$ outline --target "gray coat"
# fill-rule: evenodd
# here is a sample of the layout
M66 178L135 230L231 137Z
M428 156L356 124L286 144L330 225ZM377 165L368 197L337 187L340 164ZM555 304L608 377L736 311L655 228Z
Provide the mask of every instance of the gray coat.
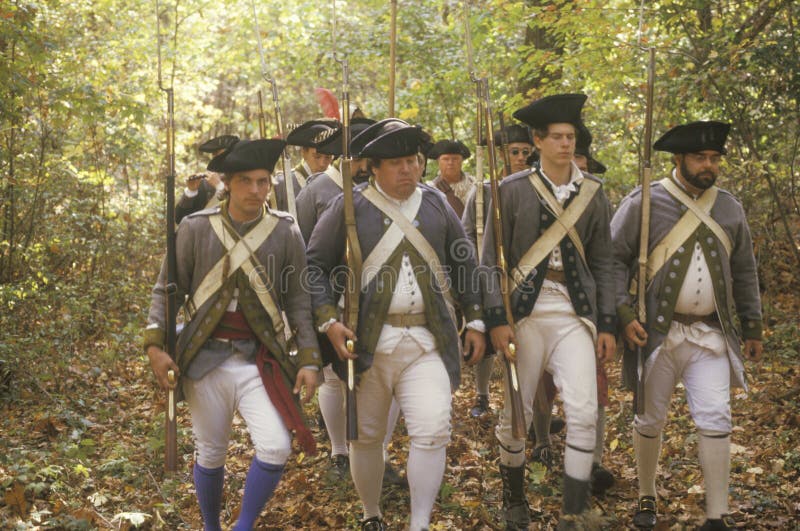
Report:
M342 189L324 171L313 175L308 179L306 187L302 189L297 197L297 219L299 227L305 241L309 242L314 227L333 198L342 193Z
M357 371L363 371L371 366L374 352L392 297L402 254L408 253L414 267L424 300L428 326L435 338L453 387L460 384L460 341L457 329L452 320L443 294L436 288L430 270L413 247L404 239L388 261L386 266L367 286L363 286L360 300L356 347L359 357L356 361ZM440 262L449 275L454 295L468 322L481 318L480 288L475 275L476 263L472 247L466 239L459 220L441 192L421 183L422 202L414 223L436 252ZM334 275L344 265L345 233L343 210L343 195L339 195L325 211L312 233L307 251L311 274L309 278L317 326L336 316L336 306L343 279ZM364 183L354 188L354 204L358 237L364 259L369 255L391 223L381 211L360 194L362 189L370 184ZM340 375L344 375L345 365L337 361L333 365Z
M240 287L239 303L255 333L280 363L287 377L292 383L297 369L304 366L319 366L321 361L312 319L310 298L302 280L306 265L305 248L299 229L290 216L280 212L268 211L267 215L280 217L280 221L268 239L254 252L264 267L271 286L270 290L280 309L284 311L294 334L298 353L290 358L288 353L277 339L271 322L258 302L246 276L242 273L233 276L201 306L179 335L176 347L176 359L181 371L185 372L198 350L213 332L232 297L234 287ZM186 217L180 225L176 235L177 277L177 300L180 308L186 298L195 292L206 275L225 254L225 249L209 223L209 217L224 207L219 206L198 212ZM148 320L149 327L145 332L145 346L156 345L163 347L164 342L166 297L165 286L167 273L165 259L153 290Z
M575 228L583 244L587 263L584 263L568 236L564 237L560 244L567 279L566 286L573 306L578 316L590 320L600 332L616 333L615 290L610 233L609 229L610 205L601 187L576 223ZM506 177L499 186L505 257L509 271L513 270L527 251L556 218L536 192L529 180L529 175L535 170L529 169ZM484 303L487 329L507 323L500 288L500 275L497 269L494 230L485 230L481 265L488 269L488 278ZM543 283L549 256L542 260L519 287L514 288L511 294L511 308L515 319L520 320L531 313ZM573 194L565 204L565 209L577 194ZM584 174L585 179L600 180L588 174ZM488 212L493 208L489 200Z
M742 334L745 339L761 339L761 308L756 265L749 228L741 205L728 191L720 190L710 213L728 235L733 246L731 257L727 256L723 246L709 230L702 225L691 239L678 249L672 260L662 268L649 283L646 296L648 342L644 353L648 357L663 341L669 328L680 288L687 270L695 240L699 238L713 281L718 316L730 351L735 384L744 386L744 366L741 359L739 337L732 317L737 313L742 326ZM638 268L639 241L641 210L641 187L623 199L611 223L616 281L616 301L622 325L628 324L635 316L632 306L634 301L629 292L630 282ZM687 209L657 182L651 185L651 208L649 242L649 252L665 237ZM629 355L626 359L626 382L633 383L636 360Z

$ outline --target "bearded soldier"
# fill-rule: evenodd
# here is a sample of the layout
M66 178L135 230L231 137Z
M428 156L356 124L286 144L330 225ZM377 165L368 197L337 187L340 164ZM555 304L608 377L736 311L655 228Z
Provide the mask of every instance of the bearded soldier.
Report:
M647 274L646 323L637 322L628 288L638 264L642 194L638 188L623 200L612 222L618 310L627 343L644 349L644 414L634 416L633 435L639 484L639 504L633 522L638 528L651 529L657 524L655 479L663 429L672 392L678 381L684 386L691 415L697 427L699 459L705 482L707 519L700 530L735 530L735 522L727 515L731 427L730 386L745 386L743 357L758 361L763 351L761 339L762 326L756 264L750 233L741 204L730 193L715 187L730 125L721 122L705 121L679 125L666 132L653 146L656 150L672 153L674 166L671 175L651 185ZM638 366L634 353L625 353L626 382L633 384ZM738 314L744 346L742 357L739 334L734 324L734 314Z
M224 191L221 175L215 172L211 172L204 174L196 174L187 179L186 188L182 196L175 206L176 223L179 223L186 216L197 211L214 206L219 202L218 195ZM216 156L233 146L240 139L235 135L223 135L211 139L200 145L198 149L201 153L209 153Z
M305 425L298 400L301 387L305 387L305 402L313 397L321 360L312 323L310 298L300 279L306 265L304 244L297 225L288 215L269 210L264 204L271 186L271 172L286 143L280 140L242 140L210 161L209 170L222 173L228 198L218 206L192 214L180 224L176 236L177 276L177 300L183 302L188 321L179 337L174 361L163 349L165 333L166 263L154 288L144 343L155 376L162 387L168 387L167 371L171 369L182 376L182 392L188 402L197 452L194 474L196 492L206 530L219 530L226 454L234 411L238 411L246 422L256 452L246 479L241 511L234 530L250 530L278 483L291 450L292 431L306 451L314 452L314 438ZM290 357L281 312L285 312L294 335L297 353Z
M364 507L363 530L385 530L380 507L381 482L384 470L382 444L387 425L386 418L393 396L400 404L411 441L407 472L411 497L410 530L426 529L444 472L446 447L450 439L451 390L459 384L462 353L452 305L455 298L468 320L464 351L468 363L476 363L483 355L484 345L479 286L471 281L477 264L457 217L441 192L419 183L420 171L418 153L422 139L421 130L397 119L385 119L365 129L351 143L354 156L366 159L375 181L357 186L353 192L356 229L364 260L357 330L348 330L338 319L336 285L342 283L329 275L344 262L345 235L343 196L337 197L314 228L308 248L309 266L320 273L312 283L316 323L326 332L341 361L336 361L337 372L344 377L345 359L354 359L360 378L356 392L358 415L358 441L351 441L350 456L351 475ZM345 338L357 339L354 355L345 347Z
M503 238L509 276L514 280L510 306L517 324L513 330L506 319L497 268L494 231L486 231L481 264L492 272L485 299L485 316L495 350L516 361L527 429L532 417L533 402L543 371L550 372L563 399L567 425L562 513L558 529L569 529L578 525L588 506L589 482L596 437L597 402L595 357L602 361L614 353L616 320L613 299L614 290L609 225L609 204L598 179L582 172L572 163L577 129L581 123L581 110L587 96L580 94L561 94L540 99L514 113L514 117L531 126L535 145L540 155L540 162L530 170L507 177L500 183L499 192ZM503 483L503 501L507 529L528 529L530 518L524 487L525 439L513 437L510 396L507 396L496 431L500 446L500 470ZM509 346L512 341L516 346L516 356Z

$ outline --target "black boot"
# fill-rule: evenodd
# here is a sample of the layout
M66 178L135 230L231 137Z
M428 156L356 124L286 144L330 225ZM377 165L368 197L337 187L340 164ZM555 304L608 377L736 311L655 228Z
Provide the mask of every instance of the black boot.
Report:
M475 404L471 409L470 412L471 417L475 418L480 417L492 411L489 405L489 399L488 395L478 394Z
M592 494L599 497L604 495L606 491L615 485L615 478L613 474L599 463L593 463L590 477L591 489Z
M361 522L361 531L385 531L386 527L384 521L379 517L372 517Z
M739 529L736 525L735 521L728 515L721 515L720 519L707 519L703 525L698 529L701 531L724 531L733 530L735 531Z
M648 530L653 529L657 523L657 508L655 498L654 496L641 496L638 502L638 509L633 518L632 523L637 529Z
M503 503L504 515L507 531L520 531L528 529L530 522L530 511L525 494L525 466L515 467L508 467L500 464L500 470L503 486Z
M590 482L578 480L565 474L563 485L562 514L557 527L558 530L581 529L588 527L579 522L579 517L585 513L589 506L589 496Z

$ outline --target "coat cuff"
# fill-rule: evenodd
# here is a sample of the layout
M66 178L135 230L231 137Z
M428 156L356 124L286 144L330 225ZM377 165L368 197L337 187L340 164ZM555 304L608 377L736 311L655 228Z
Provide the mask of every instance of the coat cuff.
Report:
M468 322L479 320L483 319L483 312L480 304L473 304L466 306L462 307L462 311L465 319Z
M317 329L322 326L326 323L331 319L338 320L338 315L337 310L335 305L331 304L324 304L324 305L317 307L314 311L315 324Z
M143 348L145 353L150 346L156 346L163 350L165 342L165 330L158 328L146 328L143 333Z
M742 326L742 337L746 340L762 340L763 328L762 322L759 320L745 320L741 322Z
M598 320L597 326L599 332L608 333L615 335L617 332L617 316L614 314L600 314Z
M626 304L623 304L617 307L617 315L620 327L624 329L628 324L636 319L636 313L631 306Z
M502 306L495 307L486 309L484 313L484 320L487 330L491 330L496 327L509 324L506 318L505 308Z
M298 349L295 362L298 367L305 367L312 366L321 369L322 363L321 357L318 350L312 347Z

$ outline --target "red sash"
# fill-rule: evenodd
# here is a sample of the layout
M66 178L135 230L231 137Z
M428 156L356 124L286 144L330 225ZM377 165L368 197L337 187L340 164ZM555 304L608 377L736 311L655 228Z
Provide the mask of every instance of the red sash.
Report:
M281 369L278 363L262 343L256 355L256 362L262 381L270 400L279 413L287 429L294 433L304 451L310 455L316 454L316 445L314 437L304 422L299 409L291 393L282 377ZM227 311L224 315L214 332L213 337L223 339L258 339L250 327L241 311L231 312Z

